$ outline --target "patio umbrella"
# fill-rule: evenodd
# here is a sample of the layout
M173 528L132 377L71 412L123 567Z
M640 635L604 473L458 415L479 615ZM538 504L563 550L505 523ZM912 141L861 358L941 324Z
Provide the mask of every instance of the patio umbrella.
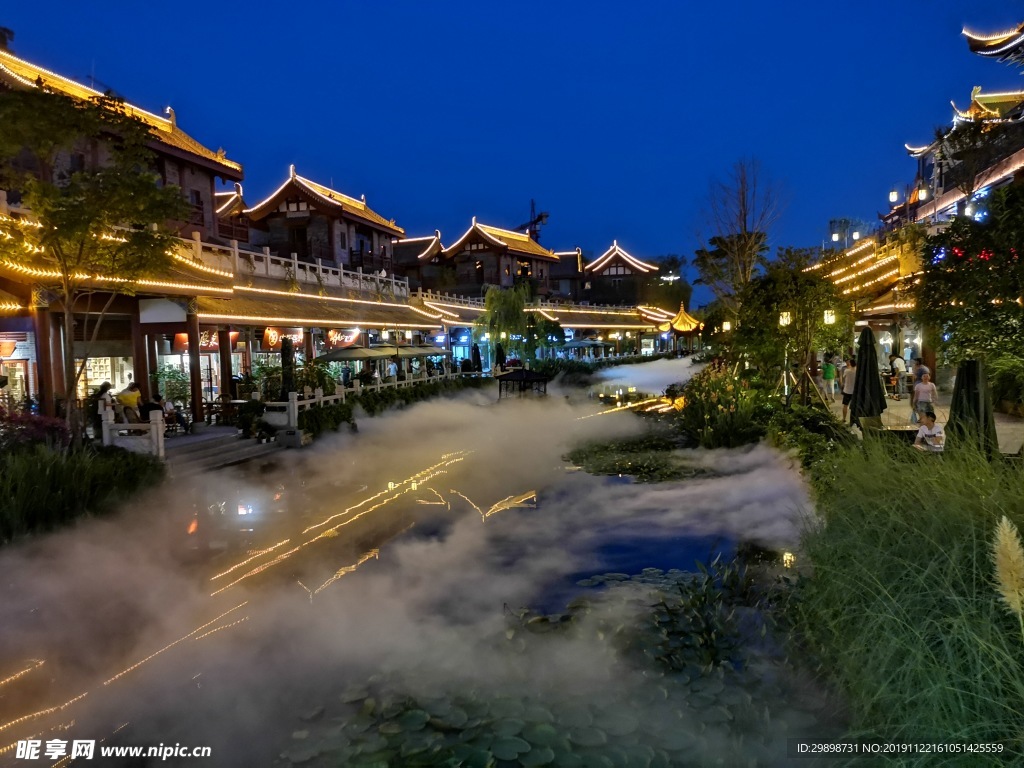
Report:
M977 445L985 455L991 458L998 454L998 439L995 430L992 400L983 361L977 360L966 360L958 368L952 398L947 428L949 432Z
M869 327L864 327L859 338L854 389L850 406L851 422L860 426L859 417L879 417L886 408L886 396L880 375L877 351L874 334Z
M472 370L476 372L482 372L482 360L480 350L478 344L474 343L471 348Z
M495 361L496 365L500 370L504 370L506 361L506 354L502 344L498 342L495 347Z

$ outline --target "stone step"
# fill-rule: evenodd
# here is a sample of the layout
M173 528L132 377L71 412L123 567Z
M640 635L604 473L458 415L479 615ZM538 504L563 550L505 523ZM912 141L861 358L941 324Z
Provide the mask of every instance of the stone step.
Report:
M277 442L261 444L252 439L235 441L234 446L219 445L215 451L194 452L181 456L168 456L168 466L172 476L179 477L236 465L273 454L281 450L282 446Z

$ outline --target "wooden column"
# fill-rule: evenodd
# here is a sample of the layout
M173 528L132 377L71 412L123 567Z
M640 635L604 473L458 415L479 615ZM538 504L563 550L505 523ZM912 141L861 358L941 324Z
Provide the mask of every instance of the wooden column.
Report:
M143 403L151 399L152 392L150 378L150 371L146 338L141 326L138 303L136 299L131 318L131 327L134 380L139 386Z
M159 367L158 342L162 335L154 333L148 333L146 337L147 341L147 348L152 390L155 392L159 392L159 384L158 375Z
M304 329L304 355L307 363L311 361L315 358L315 346L311 329Z
M191 403L193 418L197 423L205 420L203 401L201 369L199 320L198 315L198 301L193 297L188 303L186 319L186 328L188 340L188 346L190 377Z
M218 343L218 350L220 373L220 394L222 397L226 395L227 399L231 399L231 386L233 373L232 368L232 352L229 328L226 327L217 331Z
M51 336L52 330L48 303L41 291L33 291L33 314L36 354L37 387L42 411L47 416L56 416L55 390L54 386L51 353Z

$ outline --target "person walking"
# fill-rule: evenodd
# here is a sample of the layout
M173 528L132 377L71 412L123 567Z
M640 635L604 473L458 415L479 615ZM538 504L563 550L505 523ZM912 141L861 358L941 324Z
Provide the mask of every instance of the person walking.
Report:
M919 357L915 359L914 376L914 382L915 386L921 382L923 375L931 373L929 368L924 364L922 358Z
M836 380L836 366L832 363L831 359L826 359L822 366L821 374L822 378L824 394L828 398L830 402L835 402Z
M843 410L842 419L844 424L847 422L849 406L853 396L856 376L856 357L851 357L843 371L842 378L842 400Z
M918 416L919 420L921 415L927 412L933 411L935 402L937 401L937 389L931 381L930 373L926 372L922 374L922 381L914 385L911 404L912 409Z

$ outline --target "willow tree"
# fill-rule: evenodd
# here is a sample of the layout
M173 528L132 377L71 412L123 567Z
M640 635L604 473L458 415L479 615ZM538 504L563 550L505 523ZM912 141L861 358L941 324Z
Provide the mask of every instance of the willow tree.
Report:
M478 331L489 333L492 344L500 342L506 350L526 354L533 348L528 343L528 318L525 309L530 297L528 284L521 284L511 288L490 287L485 296L485 311L474 324Z
M74 331L77 312L84 312L83 323L95 316L91 331L84 325L81 334L94 343L104 317L118 293L132 294L140 279L161 272L171 261L176 239L165 223L184 218L187 206L178 187L159 186L149 126L127 111L122 101L105 97L89 101L77 100L35 87L0 94L0 180L20 203L14 215L0 221L0 259L26 272L62 309L64 321L64 384L67 395L66 417L77 444L81 439L80 419L74 394L88 358L88 342L79 364L75 365Z

